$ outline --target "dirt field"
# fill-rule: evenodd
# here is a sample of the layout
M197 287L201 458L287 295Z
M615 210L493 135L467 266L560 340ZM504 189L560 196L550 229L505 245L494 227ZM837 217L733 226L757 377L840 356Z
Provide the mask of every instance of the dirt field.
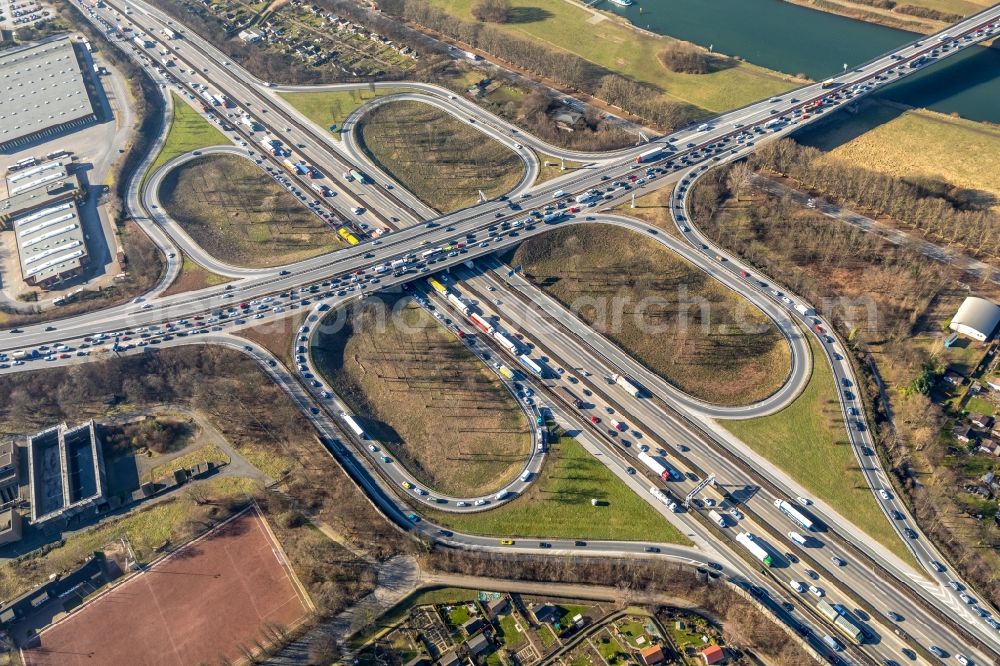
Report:
M317 365L343 399L361 416L362 425L423 483L442 492L454 494L481 493L510 481L521 470L531 447L529 424L513 398L467 349L434 321L426 311L409 304L400 313L405 326L391 322L385 327L378 326L374 308L367 308L340 333L320 334L314 351ZM386 305L391 308L400 297L387 296Z
M279 265L304 259L339 247L335 233L247 159L226 155L216 155L201 158L188 162L166 176L160 194L164 207L194 240L214 257L236 265L255 267Z
M420 102L400 101L380 106L364 117L359 124L360 143L377 165L430 206L442 212L453 211L476 203L480 189L490 198L510 191L523 175L523 165L520 159L506 147L488 138L477 129L455 120L450 114Z
M635 358L682 390L699 398L722 404L746 404L765 397L781 386L790 368L788 345L769 319L738 296L653 241L623 228L590 225L559 229L528 240L517 248L510 263L522 265L527 277L579 314L586 322L631 353Z
M39 634L40 645L22 653L26 666L89 664L183 664L216 663L222 658L235 661L241 657L241 648L252 648L255 641L268 642L267 633L275 628L289 629L309 613L309 604L303 597L265 523L254 511L248 511L96 598Z

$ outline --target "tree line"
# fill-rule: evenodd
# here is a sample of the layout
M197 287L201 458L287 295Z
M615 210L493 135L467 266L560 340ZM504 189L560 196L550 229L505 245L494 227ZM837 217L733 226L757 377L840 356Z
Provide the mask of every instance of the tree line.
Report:
M863 209L877 216L886 216L915 228L930 238L962 246L973 254L1000 257L1000 216L990 210L978 207L970 193L926 180L907 180L829 159L823 152L787 139L761 145L751 159L751 164L791 178L807 187L821 191L845 204Z
M387 0L380 5L384 12L415 23L486 52L515 67L601 99L665 131L675 129L707 114L704 110L689 104L663 100L659 88L631 80L573 54L556 50L536 41L515 36L490 24L463 20L419 0Z

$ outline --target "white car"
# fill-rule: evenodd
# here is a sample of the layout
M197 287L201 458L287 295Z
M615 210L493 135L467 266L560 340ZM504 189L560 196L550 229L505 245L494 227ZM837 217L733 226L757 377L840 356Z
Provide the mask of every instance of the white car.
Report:
M882 499L887 501L891 499L891 496L887 490L883 489L879 489L878 493Z
M377 446L373 444L370 444L369 447L368 447L371 452L375 452L379 450Z
M806 587L804 583L796 580L792 580L788 583L795 591L801 593L805 591Z
M969 666L973 663L967 657L959 653L956 657L957 661L963 666Z
M810 593L811 593L817 597L822 598L825 594L824 590L819 587L814 585L810 585L808 589Z
M805 506L809 506L813 503L811 499L800 496L795 499L802 505Z

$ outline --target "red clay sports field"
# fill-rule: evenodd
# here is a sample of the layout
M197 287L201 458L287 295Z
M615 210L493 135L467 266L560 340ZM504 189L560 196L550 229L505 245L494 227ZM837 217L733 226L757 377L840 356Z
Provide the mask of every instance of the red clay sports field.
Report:
M120 666L155 665L188 666L200 663L219 663L225 658L235 661L241 660L240 644L252 647L255 641L268 642L262 629L266 624L292 627L309 612L310 606L264 520L255 510L247 510L83 605L66 617L39 632L38 643L22 652L26 666Z

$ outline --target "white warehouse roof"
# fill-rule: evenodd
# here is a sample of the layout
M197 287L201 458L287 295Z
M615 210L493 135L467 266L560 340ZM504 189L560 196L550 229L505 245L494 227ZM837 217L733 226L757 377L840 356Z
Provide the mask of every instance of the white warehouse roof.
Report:
M968 297L961 305L950 324L950 328L959 333L983 342L990 337L1000 324L1000 306L982 298L974 297Z

